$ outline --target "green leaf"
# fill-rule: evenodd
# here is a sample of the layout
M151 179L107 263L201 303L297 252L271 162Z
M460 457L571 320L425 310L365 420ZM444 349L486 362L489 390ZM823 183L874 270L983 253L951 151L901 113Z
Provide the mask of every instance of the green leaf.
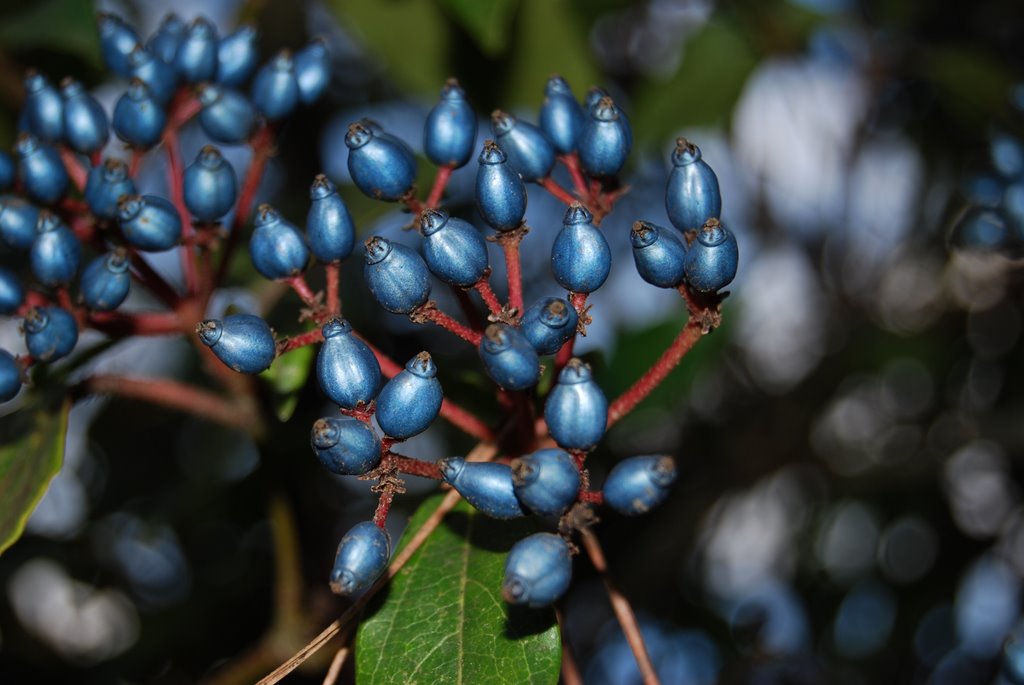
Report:
M505 558L511 545L535 529L530 520L508 522L486 518L462 500L393 580L379 609L361 625L357 636L356 653L357 681L362 685L478 683L557 683L559 675L561 650L559 632L551 611L511 610L501 599L500 586L503 578ZM413 516L399 546L403 546L435 509L443 495L429 498Z
M55 411L25 409L0 420L0 435L8 436L0 446L0 554L21 536L27 519L45 492L50 482L62 465L70 404L66 401Z
M473 39L484 54L494 57L505 53L509 40L512 20L519 0L440 0L441 4Z
M46 48L84 59L92 66L101 67L99 45L92 3L75 0L51 0L32 5L30 9L11 17L6 17L0 26L0 45L7 49L23 49Z
M274 393L275 412L279 420L283 422L289 420L294 412L298 402L299 393L304 387L309 375L314 354L313 346L309 345L293 350L276 358L270 368L259 374L269 385Z

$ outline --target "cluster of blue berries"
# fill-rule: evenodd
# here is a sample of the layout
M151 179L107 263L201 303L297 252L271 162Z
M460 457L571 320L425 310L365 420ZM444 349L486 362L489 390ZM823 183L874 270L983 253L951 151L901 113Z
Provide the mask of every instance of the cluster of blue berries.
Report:
M0 349L0 402L15 398L32 364L57 361L74 350L81 328L103 329L117 320L103 315L118 309L128 296L131 283L146 267L139 254L201 244L190 239L192 225L209 228L234 209L239 192L235 171L216 147L207 146L171 185L180 185L180 203L158 195L138 194L133 177L140 156L163 141L176 152L177 140L164 140L194 116L209 139L226 144L246 143L258 128L290 115L298 105L317 100L329 82L329 57L322 41L314 41L293 55L284 51L262 66L257 63L256 30L245 26L222 38L211 23L201 16L188 25L172 13L146 42L120 17L102 13L97 20L102 56L110 71L130 81L109 117L99 102L76 81L67 78L57 88L43 75L31 69L25 77L25 98L14 157L0 152L0 190L17 192L0 196L0 239L8 249L28 254L30 289L26 290L21 274L0 267L0 315L21 315L29 356L19 359ZM115 157L102 159L111 131L134 152L131 166ZM205 328L202 338L222 350L230 345L213 327ZM258 350L267 367L274 357L273 340L269 349ZM97 254L82 267L88 249ZM70 291L77 284L77 299Z

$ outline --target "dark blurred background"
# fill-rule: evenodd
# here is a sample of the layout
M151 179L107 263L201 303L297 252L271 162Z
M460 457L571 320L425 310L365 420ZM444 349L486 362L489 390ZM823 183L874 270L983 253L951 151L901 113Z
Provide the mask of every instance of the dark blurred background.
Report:
M94 11L117 11L148 35L170 9L187 19L203 12L225 33L242 21L258 26L264 57L324 35L333 54L334 74L328 96L287 124L260 194L298 223L305 216L310 180L321 170L347 185L343 131L349 122L368 115L421 150L422 122L446 76L457 76L482 117L498 106L534 121L547 76L561 72L580 96L594 83L607 89L631 118L636 145L624 179L633 189L603 225L616 254L611 277L594 299L594 324L579 348L612 398L648 368L686 319L678 297L642 283L628 253L628 226L638 217L665 225L664 187L673 140L681 134L697 143L722 183L725 221L739 236L742 263L719 330L703 341L657 392L610 432L592 460L597 479L623 456L663 452L677 456L682 475L669 502L641 520L605 513L599 529L615 579L638 611L665 683L928 683L958 685L1013 682L1001 670L1001 644L1018 619L1024 570L1024 410L1020 252L1024 187L1024 10L1018 0L963 2L895 0L621 0L148 1L6 1L0 9L0 146L13 143L24 69L82 79L109 109L126 86L104 75L94 31ZM252 682L296 650L345 608L327 592L326 578L339 535L374 510L366 482L330 477L308 453L308 426L327 409L314 381L295 397L264 393L271 429L265 441L136 402L90 399L72 411L66 464L31 519L25 537L0 558L0 683ZM390 355L403 361L424 347L436 355L447 394L488 414L498 412L470 351L371 306L354 259L342 271L345 315ZM582 559L565 606L569 641L588 683L640 682L597 577ZM128 342L95 362L97 368L204 380L191 347L181 340ZM531 186L525 257L527 300L557 292L546 259L562 214L558 203ZM294 303L258 278L242 257L215 309L238 302L267 307L278 331L295 331ZM361 232L414 242L394 206L370 202L348 185L343 189ZM467 451L471 441L440 422L403 451L430 460ZM980 241L956 222L969 207L990 209L1006 233L999 241ZM472 220L472 165L454 174L449 208ZM395 506L393 534L432 486L413 482ZM328 648L288 682L320 682L333 651ZM142 184L160 191L164 164L158 154L144 163ZM20 350L16 322L0 325L0 347ZM186 160L206 141L197 129L183 136ZM242 167L250 154L241 147L228 155ZM423 161L420 186L429 185L432 169Z

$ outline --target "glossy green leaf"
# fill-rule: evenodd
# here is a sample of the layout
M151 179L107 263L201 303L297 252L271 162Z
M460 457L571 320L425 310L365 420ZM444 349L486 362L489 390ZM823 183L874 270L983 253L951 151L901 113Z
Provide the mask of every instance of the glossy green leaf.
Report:
M509 42L510 33L512 29L511 20L518 4L518 0L440 0L449 13L475 41L482 52L491 56L497 56L504 53Z
M100 66L99 46L93 4L76 0L51 0L33 4L30 9L5 19L0 25L0 46L9 49L37 49L43 47L84 59L93 66Z
M561 650L559 633L551 611L511 610L501 599L500 589L506 555L512 544L534 530L532 520L500 521L484 517L463 501L459 503L393 580L376 612L363 622L357 635L356 654L357 681L362 685L486 683L537 684L558 682ZM412 518L402 539L404 545L437 507L442 494L425 501Z
M62 466L70 402L64 402L56 411L25 409L0 420L0 435L4 436L0 445L0 543L0 554L20 537L29 516L45 492L50 482Z
M293 350L276 358L270 368L260 374L261 378L268 382L274 394L275 413L280 421L286 421L290 419L296 408L299 394L305 385L309 375L314 355L314 348L311 344Z

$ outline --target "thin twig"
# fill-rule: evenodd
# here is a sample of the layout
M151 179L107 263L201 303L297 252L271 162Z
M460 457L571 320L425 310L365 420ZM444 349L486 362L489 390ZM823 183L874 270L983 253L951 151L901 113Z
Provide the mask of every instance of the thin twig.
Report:
M635 615L629 602L615 587L608 574L607 564L600 543L590 529L584 528L580 531L583 545L593 565L603 579L613 610L636 660L645 685L658 685L660 681L651 661Z
M342 668L351 649L346 645L339 649L336 653L331 663L322 685L335 685L336 681L340 674Z
M565 628L564 615L562 609L556 608L556 617L561 635L562 656L561 669L562 681L564 685L583 685L583 681L570 646L568 643Z

